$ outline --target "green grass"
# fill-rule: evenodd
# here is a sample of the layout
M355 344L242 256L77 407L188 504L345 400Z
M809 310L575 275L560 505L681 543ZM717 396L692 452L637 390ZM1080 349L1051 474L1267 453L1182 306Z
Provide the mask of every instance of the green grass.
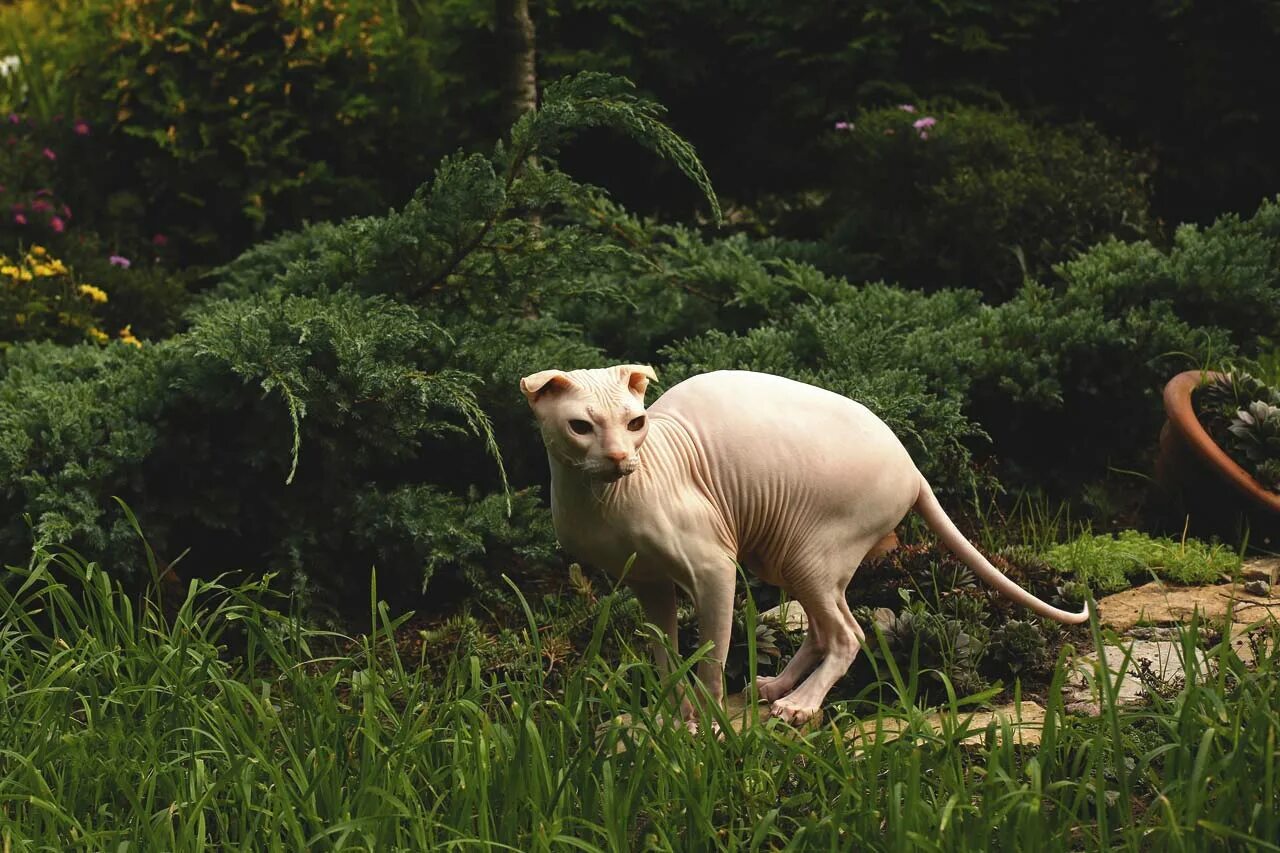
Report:
M0 587L0 850L127 850L274 849L755 850L1205 849L1254 838L1258 850L1279 839L1280 655L1273 652L1251 672L1222 644L1209 654L1216 669L1144 709L1081 719L1065 716L1052 684L1042 747L1024 750L989 729L986 747L962 747L963 727L939 734L926 726L915 704L920 671L886 662L882 683L856 706L909 721L907 737L856 749L841 733L853 720L833 705L823 727L801 735L773 721L717 737L662 725L645 703L660 690L651 667L626 650L618 662L601 658L613 596L605 597L584 656L551 681L534 612L520 658L498 672L484 670L476 650L461 645L442 666L404 658L390 638L399 626L371 591L372 634L351 638L306 628L278 608L265 580L246 584L192 582L183 600L166 608L118 589L107 572L69 553L36 552L26 567L10 568ZM627 712L639 726L616 721Z
M1214 583L1223 575L1238 572L1242 563L1239 553L1222 545L1204 543L1190 538L1180 542L1167 538L1153 538L1132 529L1113 535L1095 535L1086 532L1071 541L1052 547L1045 552L1045 560L1062 571L1074 573L1078 580L1097 592L1115 592L1156 577L1184 584Z

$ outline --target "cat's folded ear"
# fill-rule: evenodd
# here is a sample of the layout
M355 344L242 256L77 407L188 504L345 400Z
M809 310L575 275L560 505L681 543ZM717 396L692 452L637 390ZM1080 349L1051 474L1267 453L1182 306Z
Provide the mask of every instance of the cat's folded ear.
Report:
M520 382L520 387L532 407L544 393L571 388L574 383L564 371L551 369L538 372L522 378Z
M654 370L648 365L620 365L615 368L631 391L643 398L649 382L658 380Z

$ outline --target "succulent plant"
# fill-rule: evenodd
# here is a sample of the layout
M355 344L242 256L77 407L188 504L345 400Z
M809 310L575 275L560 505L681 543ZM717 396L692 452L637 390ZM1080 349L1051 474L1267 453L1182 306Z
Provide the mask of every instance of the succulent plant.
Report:
M1248 373L1234 371L1215 378L1196 391L1195 400L1200 421L1219 446L1266 489L1280 493L1280 388L1271 387Z
M877 611L877 621L883 618L882 629L891 651L900 659L908 658L918 648L918 663L921 669L944 674L962 694L980 689L986 684L977 670L987 649L987 629L979 622L969 622L927 610L923 601L914 601L890 619L884 611Z
M1280 492L1280 407L1260 400L1255 400L1245 408L1237 411L1235 417L1227 428L1229 433L1236 438L1234 449L1252 464L1252 473L1266 488Z
M1046 662L1048 655L1048 644L1044 633L1036 622L1015 619L1007 621L992 632L990 646L993 657L1007 666L1015 673L1029 669L1033 670L1041 668Z

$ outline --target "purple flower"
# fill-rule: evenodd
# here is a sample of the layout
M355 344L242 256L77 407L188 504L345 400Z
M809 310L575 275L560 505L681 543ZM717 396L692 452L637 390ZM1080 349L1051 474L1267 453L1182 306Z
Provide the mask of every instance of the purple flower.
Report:
M8 118L11 124L19 124L21 120L19 115L16 113L10 113Z
M117 255L111 255L109 258L109 263L114 266L118 266L126 269L131 266L131 261L123 256Z
M54 151L47 147L43 149L42 153L45 158L51 161L57 160L57 156Z
M73 128L76 135L86 136L90 134L90 126L85 120L77 120L74 124Z
M915 106L911 104L904 103L898 105L898 109L899 109L905 112L914 114L918 111Z
M42 199L38 199L32 203L31 208L33 212L47 212L52 210L53 206L49 201Z
M24 214L20 213L14 214L14 222L19 225L27 225L27 220Z
M926 130L936 125L937 119L930 116L926 116L913 122L913 128L920 130Z
M841 131L852 131L855 126L853 123L845 121L839 121L834 124L834 129Z
M160 247L166 246L168 242L167 238L163 233L158 233L153 236L152 241L153 245Z
M62 233L65 229L65 223L60 217L55 216L50 219L49 225L55 233Z
M919 133L919 138L922 140L927 140L929 137L928 131L922 130Z

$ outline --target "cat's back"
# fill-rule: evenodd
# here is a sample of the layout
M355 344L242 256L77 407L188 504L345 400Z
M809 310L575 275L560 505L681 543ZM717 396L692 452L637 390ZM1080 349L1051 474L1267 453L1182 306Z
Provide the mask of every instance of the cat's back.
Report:
M744 468L788 466L835 466L855 448L872 453L906 454L892 430L863 405L833 392L779 376L747 371L724 370L695 375L672 387L648 408L651 415L673 417L691 432L709 459L721 463L728 461Z
M650 432L649 443L658 437L692 464L693 483L717 509L733 539L741 561L769 582L787 585L786 567L804 561L803 556L855 542L867 545L891 529L916 500L921 477L905 448L884 422L859 403L829 391L774 375L740 371L719 371L695 376L673 387L650 407L651 425L667 418L681 426ZM697 449L693 456L685 455L689 445Z

